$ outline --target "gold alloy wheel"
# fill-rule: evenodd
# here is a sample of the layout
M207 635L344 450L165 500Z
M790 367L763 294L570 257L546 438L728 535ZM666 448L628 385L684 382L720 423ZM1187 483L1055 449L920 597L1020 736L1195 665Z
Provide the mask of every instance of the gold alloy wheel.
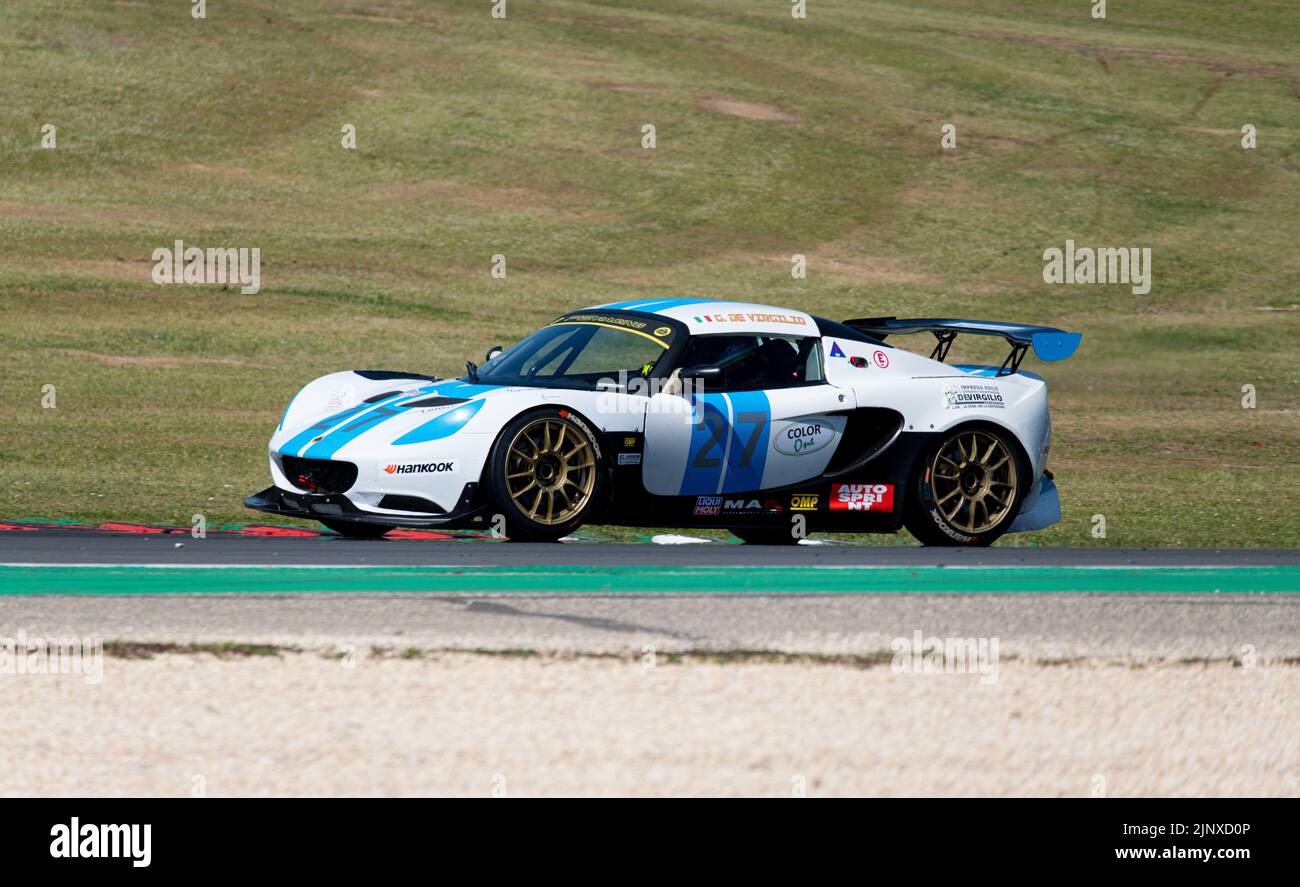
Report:
M520 512L537 523L548 525L562 524L577 515L589 499L595 486L596 474L594 450L584 436L562 419L548 417L533 421L520 430L511 442L506 459L506 484L509 495Z
M946 441L936 455L930 467L929 478L930 493L934 503L948 523L973 535L986 532L997 526L1014 504L1017 480L1015 459L1004 443L992 435L982 431L964 431Z

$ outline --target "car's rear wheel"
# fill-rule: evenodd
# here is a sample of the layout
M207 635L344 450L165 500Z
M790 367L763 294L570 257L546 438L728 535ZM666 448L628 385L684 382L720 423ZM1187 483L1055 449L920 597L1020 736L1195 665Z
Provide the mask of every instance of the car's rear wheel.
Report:
M489 494L497 510L504 517L506 538L515 541L556 541L577 529L593 511L603 492L605 469L598 441L586 424L569 410L546 408L523 414L509 424L498 438L490 458Z
M354 521L340 520L320 520L321 524L334 532L349 538L372 539L381 537L391 530L392 526Z
M741 539L744 543L754 545L792 545L797 544L798 540L792 532L792 527L762 528L748 527L750 528L727 528L731 534Z
M1015 519L1022 502L1029 470L1018 446L1006 432L986 426L956 429L943 437L924 454L913 482L909 505L905 513L905 524L910 532L927 546L987 546L1003 534Z

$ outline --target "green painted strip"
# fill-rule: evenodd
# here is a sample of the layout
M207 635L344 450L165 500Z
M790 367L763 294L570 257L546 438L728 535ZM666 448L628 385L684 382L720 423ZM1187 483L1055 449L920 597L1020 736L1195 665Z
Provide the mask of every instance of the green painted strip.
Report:
M119 566L0 566L0 595L280 593L337 592L423 592L672 593L783 592L793 594L948 593L1300 593L1300 567L1172 568L985 568L981 567L765 568L740 567L694 568L551 566L482 568L432 567L250 567L246 568Z

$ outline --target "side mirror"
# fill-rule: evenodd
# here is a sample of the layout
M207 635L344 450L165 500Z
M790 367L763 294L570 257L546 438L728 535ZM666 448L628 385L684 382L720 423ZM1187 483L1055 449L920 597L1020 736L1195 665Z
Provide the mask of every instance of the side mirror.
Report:
M486 355L485 362L489 362L502 353L504 349L502 345L495 345L488 349Z
M722 367L711 365L698 365L692 367L681 369L679 376L683 383L689 383L703 390L722 390L725 380L725 373Z

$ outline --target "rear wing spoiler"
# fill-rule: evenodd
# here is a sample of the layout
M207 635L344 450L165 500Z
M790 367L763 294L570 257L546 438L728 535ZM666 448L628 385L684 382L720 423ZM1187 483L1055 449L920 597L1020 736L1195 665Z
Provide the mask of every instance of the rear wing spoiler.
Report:
M937 341L930 358L941 362L945 359L953 341L959 333L1002 336L1011 347L1011 352L998 370L997 376L1016 372L1026 352L1032 347L1036 358L1045 361L1057 361L1069 358L1076 350L1083 335L1050 327L997 322L951 319L904 319L886 317L846 320L845 325L881 340L892 334L901 335L932 331Z

